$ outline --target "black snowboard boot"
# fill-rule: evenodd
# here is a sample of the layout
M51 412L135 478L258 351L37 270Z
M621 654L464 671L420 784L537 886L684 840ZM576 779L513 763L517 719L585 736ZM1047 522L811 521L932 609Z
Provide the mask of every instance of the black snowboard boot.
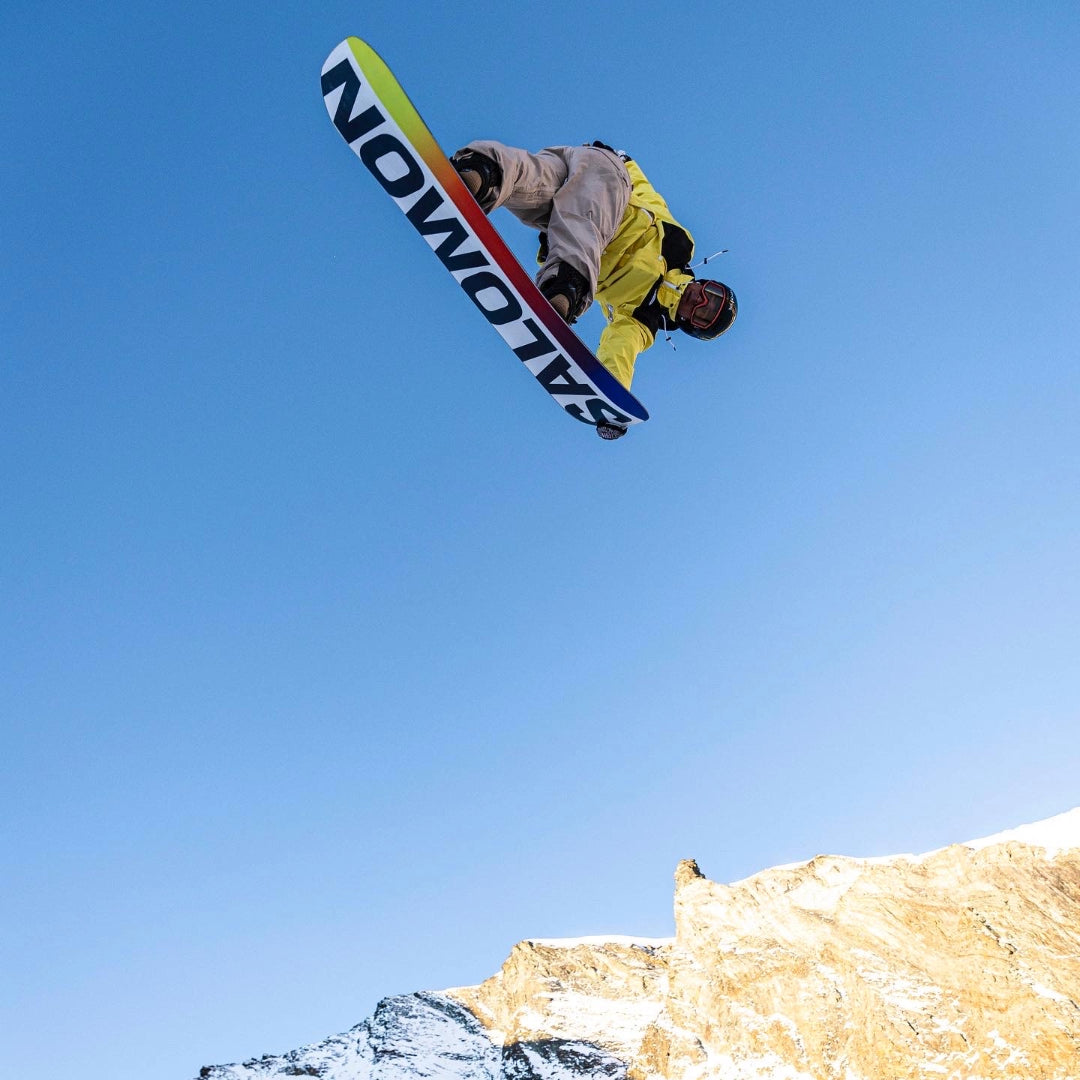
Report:
M627 433L627 427L612 423L601 422L596 425L597 434L604 440L611 441L620 438Z
M451 163L473 196L486 214L491 212L502 184L502 170L495 160L477 151L466 149L456 152L451 159Z
M564 262L558 264L557 272L539 283L539 289L567 324L573 324L587 307L591 298L588 280L573 267Z

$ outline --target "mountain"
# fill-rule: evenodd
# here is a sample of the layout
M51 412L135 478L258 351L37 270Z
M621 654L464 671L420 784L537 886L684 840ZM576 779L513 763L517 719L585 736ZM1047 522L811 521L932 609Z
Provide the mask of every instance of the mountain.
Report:
M299 1075L334 1080L568 1080L586 1076L626 1080L889 1080L898 1077L973 1080L1080 1080L1080 808L1046 821L926 854L867 859L825 856L765 871L727 886L707 880L692 859L680 863L675 874L675 937L668 939L616 937L524 941L515 946L499 972L478 986L386 998L371 1017L348 1032L290 1053L201 1070L204 1080L261 1080Z

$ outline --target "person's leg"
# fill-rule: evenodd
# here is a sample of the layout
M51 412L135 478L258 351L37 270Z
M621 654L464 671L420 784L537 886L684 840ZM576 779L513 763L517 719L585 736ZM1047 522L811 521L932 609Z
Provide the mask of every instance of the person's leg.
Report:
M571 315L579 315L588 307L596 288L601 256L617 230L629 201L631 182L623 162L616 154L600 148L584 146L556 148L565 157L567 174L565 181L552 196L552 207L546 228L548 254L536 280L543 288L560 274L570 277L560 266L569 266L586 280L587 292L584 305Z
M503 205L526 225L541 230L546 229L554 195L567 179L567 168L559 148L532 153L491 140L476 140L455 153L451 160L486 213ZM479 182L475 190L468 172L473 173Z
M622 160L613 152L592 146L547 148L535 154L491 140L475 140L456 153L451 160L487 214L502 204L525 224L546 232L547 256L535 280L561 316L570 324L589 307L596 288L601 255L620 224L630 197L631 182Z

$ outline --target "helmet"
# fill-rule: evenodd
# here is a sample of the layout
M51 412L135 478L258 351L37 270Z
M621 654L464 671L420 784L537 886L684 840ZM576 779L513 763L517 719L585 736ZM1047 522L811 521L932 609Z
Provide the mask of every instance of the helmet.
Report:
M705 279L694 279L685 284L676 312L675 321L678 328L698 339L710 340L720 336L731 326L737 316L737 302L733 291L721 282Z

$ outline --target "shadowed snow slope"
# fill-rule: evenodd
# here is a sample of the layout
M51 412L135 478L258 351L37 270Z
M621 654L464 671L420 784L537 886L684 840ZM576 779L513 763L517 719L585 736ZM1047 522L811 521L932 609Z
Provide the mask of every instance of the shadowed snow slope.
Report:
M878 1080L885 1077L938 1077L959 1080L1080 1080L1080 809L1044 822L918 856L866 859L825 856L763 872L730 886L710 882L690 859L676 869L675 938L596 937L526 941L516 945L499 973L478 986L386 999L371 1018L347 1033L285 1055L201 1070L209 1080L265 1080L270 1077L315 1076L330 1080L412 1080L425 1077L495 1080L562 1080L595 1075L620 1080Z

